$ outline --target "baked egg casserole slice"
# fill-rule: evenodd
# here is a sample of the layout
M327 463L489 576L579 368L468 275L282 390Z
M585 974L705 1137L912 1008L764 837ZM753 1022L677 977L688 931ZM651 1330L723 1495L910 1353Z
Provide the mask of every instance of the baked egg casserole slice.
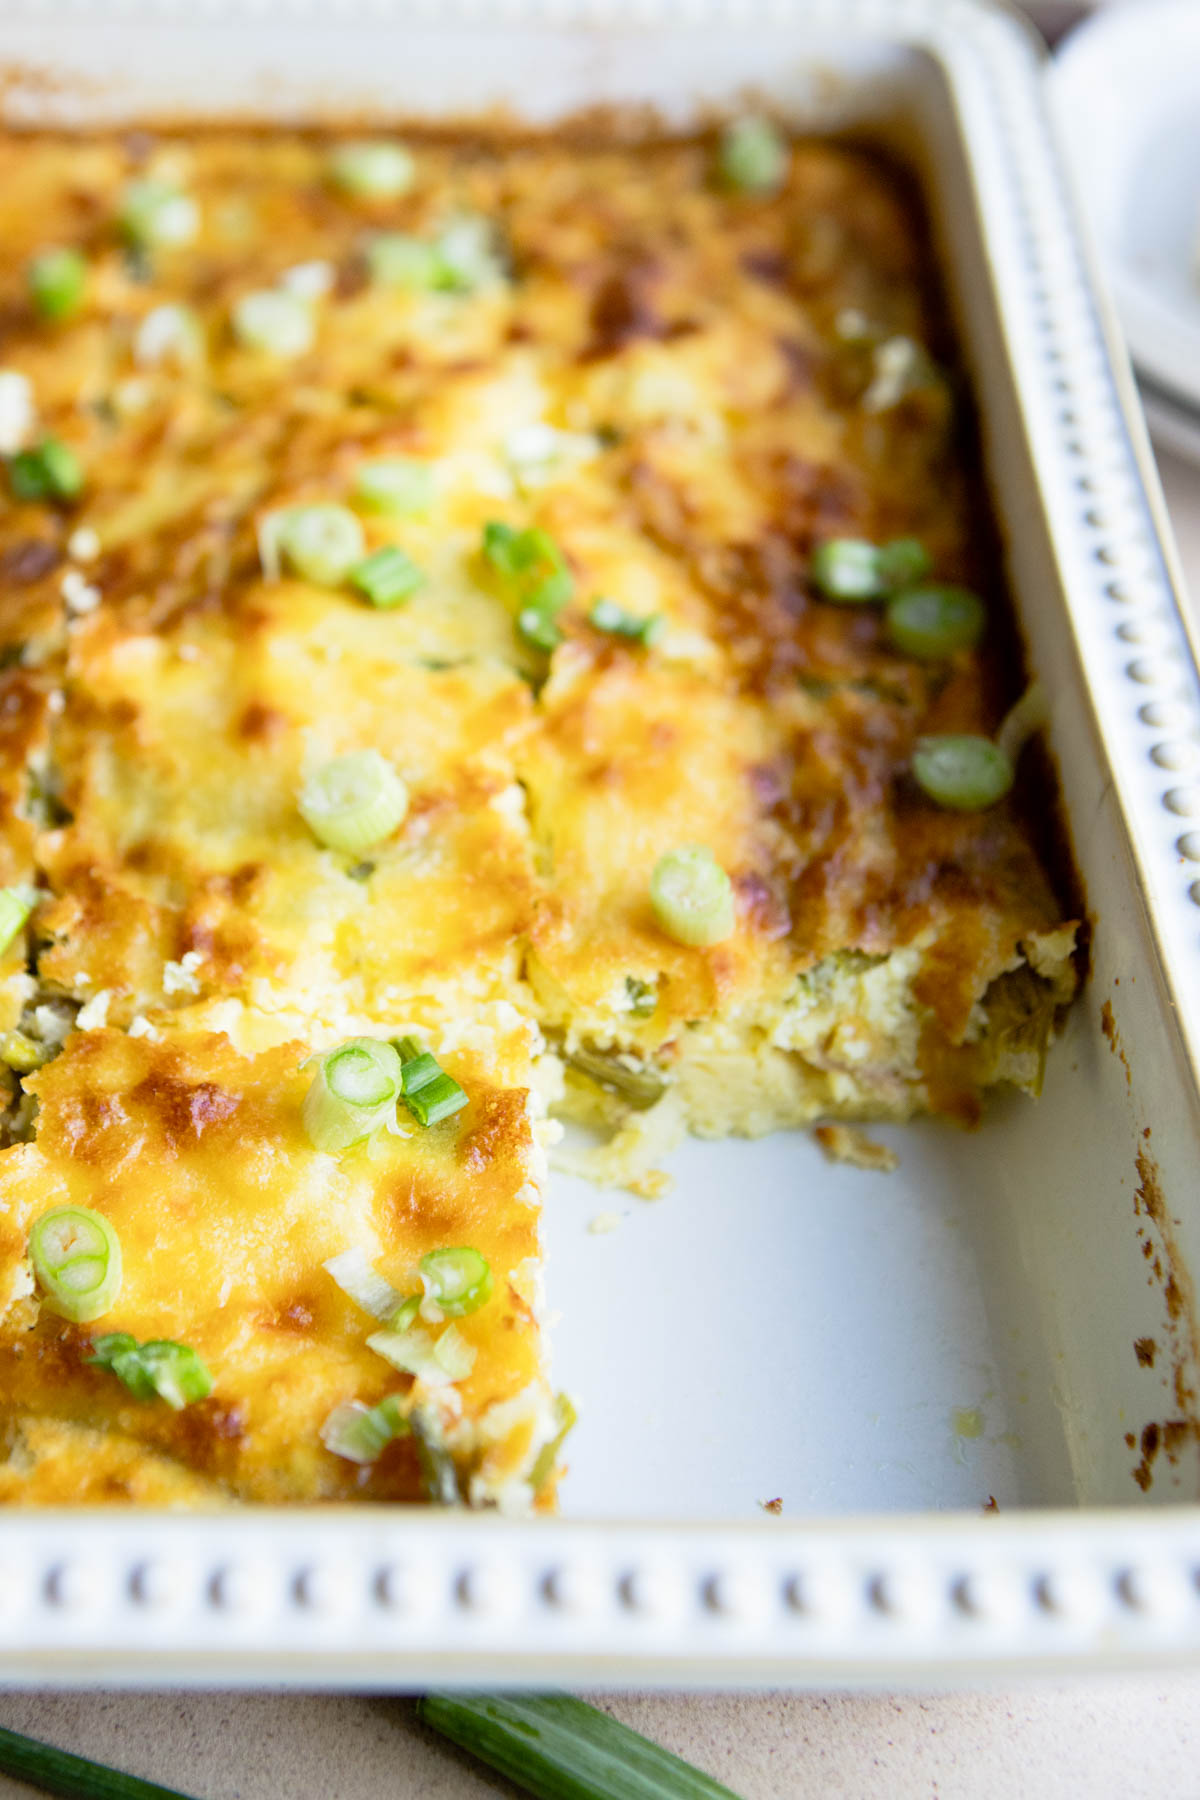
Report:
M1044 696L1023 682L964 398L919 209L904 173L862 146L792 141L753 117L697 138L630 141L581 127L552 136L218 129L0 136L0 778L0 1497L12 1503L430 1501L527 1509L552 1505L574 1404L549 1385L538 1230L547 1152L568 1119L593 1135L553 1150L565 1168L653 1195L673 1139L813 1125L860 1156L843 1123L936 1114L970 1125L997 1082L1037 1092L1057 1020L1078 984L1077 927L1050 880Z

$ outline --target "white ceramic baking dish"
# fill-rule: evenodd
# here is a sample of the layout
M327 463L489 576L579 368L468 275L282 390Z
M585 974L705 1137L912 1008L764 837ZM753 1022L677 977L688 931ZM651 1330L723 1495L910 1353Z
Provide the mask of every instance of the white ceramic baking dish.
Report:
M10 0L0 8L3 102L10 119L83 121L185 114L464 116L501 103L542 122L596 103L650 102L673 122L757 92L809 127L868 129L914 156L925 184L983 418L988 470L1031 658L1053 697L1053 743L1095 926L1093 977L1056 1049L1041 1102L1001 1098L977 1135L927 1125L887 1134L903 1160L889 1177L830 1167L802 1134L684 1149L674 1194L653 1205L620 1197L621 1229L599 1238L586 1225L612 1198L556 1180L546 1216L558 1376L583 1402L558 1522L378 1509L218 1516L8 1513L0 1527L0 1678L9 1681L412 1686L426 1681L750 1684L949 1678L1004 1666L1134 1662L1200 1653L1200 1478L1195 1317L1187 1269L1200 1267L1200 704L1157 493L1126 368L1095 290L1047 127L1036 47L1017 17L975 0L477 1L303 0Z

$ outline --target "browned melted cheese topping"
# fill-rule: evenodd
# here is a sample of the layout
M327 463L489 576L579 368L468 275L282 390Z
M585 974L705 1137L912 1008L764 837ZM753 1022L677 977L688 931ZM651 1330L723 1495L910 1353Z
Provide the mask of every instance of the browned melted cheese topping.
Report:
M1071 994L1070 937L1014 800L977 815L939 811L907 772L920 733L994 730L1014 694L1000 581L958 412L924 234L903 178L870 153L826 143L798 143L778 195L739 196L714 180L711 141L616 143L415 136L410 190L376 201L338 191L321 134L216 130L184 136L0 137L0 434L62 440L81 460L85 488L70 505L0 500L0 884L39 881L30 971L19 939L0 968L0 1028L48 1032L36 1009L87 1007L61 1055L23 1085L37 1101L36 1136L0 1156L0 1243L10 1305L0 1327L0 1402L10 1425L0 1496L26 1499L413 1498L419 1487L411 1440L363 1471L324 1450L318 1429L333 1405L408 1387L363 1345L369 1324L320 1267L350 1243L368 1243L390 1280L438 1245L471 1243L492 1261L498 1297L462 1324L478 1356L442 1421L466 1481L486 1500L524 1470L547 1431L533 1296L538 1168L527 1104L539 1026L555 1044L632 1057L680 1084L694 1126L749 1131L816 1116L972 1111L988 1079L1035 1080L1028 1042L1007 1062L988 1034L992 985L1022 969L1055 1005ZM311 1049L418 1025L472 1097L455 1121L338 1161L312 1151L299 1120ZM431 503L408 517L359 512L368 548L402 547L425 573L412 599L388 611L263 563L262 530L280 508L354 500L361 466L400 455L428 465ZM985 595L993 621L979 649L919 664L889 646L879 607L831 605L811 580L812 549L830 536L921 539L939 578ZM66 1199L102 1210L119 1230L127 1274L111 1319L76 1330L42 1312L20 1279L31 1222ZM324 760L367 747L386 755L410 789L408 815L385 841L357 858L322 848L296 809L301 783ZM561 548L575 587L550 658L524 644L479 551L489 521L545 530ZM647 895L656 859L686 842L707 844L735 884L737 930L707 950L674 944L656 924ZM99 1328L192 1343L213 1369L214 1396L180 1413L136 1400L85 1356ZM406 291L372 278L372 242L385 230L434 241L466 220L477 266L457 291ZM131 252L116 223L126 182L148 177L174 184L196 204L197 232L186 244ZM288 285L310 294L312 346L284 358L245 346L230 321L246 294ZM897 955L896 992L848 1048L834 1019L807 1025L826 977L881 968ZM89 264L82 307L62 323L38 318L25 285L28 259L52 245L77 246ZM598 597L666 623L653 649L622 644L587 619ZM708 1076L736 1097L735 1062L772 1095L766 1111L708 1108ZM188 308L187 348L161 350L162 306ZM23 431L4 416L15 378L34 415ZM881 346L913 350L902 380L887 377Z

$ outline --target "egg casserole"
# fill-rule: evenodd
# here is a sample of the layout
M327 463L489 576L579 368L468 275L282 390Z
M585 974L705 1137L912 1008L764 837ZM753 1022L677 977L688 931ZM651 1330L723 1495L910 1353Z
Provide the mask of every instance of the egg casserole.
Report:
M1076 928L1056 899L1027 819L1044 794L1020 754L1044 717L1036 688L1022 696L1001 580L920 215L903 175L866 148L799 140L751 117L705 137L627 142L617 133L347 135L232 129L0 137L0 455L0 1042L6 1146L0 1153L0 1496L11 1502L433 1500L550 1505L573 1405L550 1389L543 1342L538 1223L547 1160L652 1195L673 1138L935 1113L971 1123L990 1084L1037 1089L1056 1018L1076 987Z

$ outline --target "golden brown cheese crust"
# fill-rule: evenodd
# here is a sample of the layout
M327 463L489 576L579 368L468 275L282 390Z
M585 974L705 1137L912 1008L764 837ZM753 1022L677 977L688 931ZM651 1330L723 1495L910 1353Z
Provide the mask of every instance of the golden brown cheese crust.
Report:
M673 1120L716 1135L831 1117L973 1116L990 1081L1037 1087L1054 1010L1073 991L1072 939L1015 799L976 816L939 812L911 783L911 749L925 731L993 732L1017 688L993 541L982 508L921 223L903 178L865 150L802 142L777 196L733 195L713 179L713 143L414 136L414 186L389 200L352 199L330 184L328 135L214 130L186 135L0 136L0 370L27 380L37 424L78 452L87 484L73 505L0 502L0 883L39 879L33 987L20 939L5 956L1 1022L53 1043L87 1003L62 1055L24 1085L39 1106L35 1138L0 1157L0 1238L15 1300L0 1324L0 1404L9 1423L0 1498L415 1498L416 1458L403 1441L364 1473L322 1449L318 1427L332 1404L394 1390L357 1313L319 1266L363 1233L390 1275L439 1243L472 1242L504 1277L501 1300L463 1325L480 1350L451 1442L476 1498L501 1498L547 1433L535 1318L537 1160L523 1094L533 1083L528 1020L571 1062L563 1109L623 1127L601 1172L629 1179L634 1138L664 1142ZM128 1284L105 1327L193 1342L217 1374L215 1396L177 1417L85 1364L89 1334L57 1324L18 1292L29 1223L65 1195L111 1214L124 1242ZM446 1045L472 1106L453 1126L334 1163L313 1151L297 1125L306 1049L410 1022ZM263 566L261 533L279 508L351 500L362 464L393 455L422 459L435 485L424 515L361 518L369 549L399 545L425 570L424 586L394 611ZM895 652L877 608L830 605L812 582L812 550L831 536L919 537L940 579L974 586L991 609L982 646L930 666ZM321 849L296 809L301 782L328 757L366 747L388 756L412 793L404 823L362 858ZM552 534L575 581L552 658L529 648L479 550L493 520ZM378 230L430 236L465 214L493 234L495 262L471 292L404 293L371 282L365 253ZM674 944L655 923L647 890L663 850L706 843L734 881L737 930L708 950ZM317 283L311 349L283 361L239 345L229 321L239 297L294 278ZM147 176L179 185L197 204L199 234L186 246L131 254L114 223L126 181ZM90 270L82 311L62 324L38 319L25 289L28 258L57 243L81 248ZM197 353L154 360L139 333L162 304L185 304L200 327ZM628 647L588 623L598 596L666 623L653 650ZM880 345L915 346L901 380L884 379ZM16 1099L13 1130L29 1135L31 1099Z
M457 1386L451 1429L544 1384L524 1265L539 1254L533 1146L525 1089L495 1083L521 1070L519 1040L484 1065L468 1052L444 1058L472 1095L470 1106L453 1121L335 1158L313 1150L302 1125L301 1105L311 1077L304 1045L291 1044L246 1060L221 1036L190 1035L159 1044L105 1029L78 1033L32 1084L39 1101L37 1139L0 1157L0 1286L19 1292L29 1230L39 1214L61 1205L85 1205L108 1218L121 1242L124 1272L119 1298L99 1324L71 1326L24 1297L10 1304L0 1331L0 1411L11 1423L8 1471L0 1464L0 1495L59 1501L118 1492L129 1477L130 1445L142 1446L220 1498L280 1502L345 1499L412 1500L422 1494L414 1443L401 1438L364 1469L325 1450L319 1430L335 1405L411 1391L413 1378L397 1373L365 1344L377 1323L344 1295L322 1264L357 1245L401 1291L420 1290L415 1264L430 1249L470 1243L489 1260L496 1288L490 1303L457 1324L477 1352L475 1367ZM112 1374L86 1362L95 1336L116 1331L190 1344L215 1378L212 1396L181 1411L135 1399ZM503 1442L491 1454L494 1473L518 1474L524 1444ZM468 1444L461 1460L467 1479L483 1456Z

